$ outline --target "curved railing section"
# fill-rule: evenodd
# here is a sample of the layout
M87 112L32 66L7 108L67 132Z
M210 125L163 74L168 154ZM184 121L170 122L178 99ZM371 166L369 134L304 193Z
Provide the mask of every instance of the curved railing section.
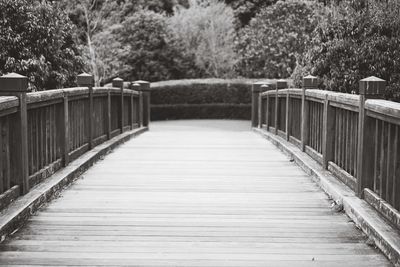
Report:
M259 127L277 135L292 143L334 174L339 179L381 212L388 219L400 226L400 171L400 103L377 99L382 97L386 82L373 76L360 82L360 95L347 94L315 89L318 83L316 77L309 76L304 78L304 89L288 89L285 82L281 81L276 84L259 83L253 84L253 108L252 121L253 127Z
M93 87L93 76L84 74L77 77L80 87L29 93L27 79L22 76L12 74L0 77L0 95L13 95L11 96L0 96L0 208L4 207L19 195L27 193L30 189L86 152L98 145L124 132L148 125L148 110L149 106L146 101L149 85L145 82L135 83L135 90L123 89L123 83L121 79L114 79L113 87L105 88Z

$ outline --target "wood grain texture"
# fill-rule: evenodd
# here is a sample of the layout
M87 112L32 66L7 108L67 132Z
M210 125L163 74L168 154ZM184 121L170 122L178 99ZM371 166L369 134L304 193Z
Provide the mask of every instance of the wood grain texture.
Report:
M250 131L250 122L198 120L152 123L152 131L123 145L94 166L58 198L32 217L27 225L0 246L0 265L28 266L33 265L60 266L390 266L385 257L365 243L366 239L362 234L344 214L333 211L329 199L299 168L271 144Z

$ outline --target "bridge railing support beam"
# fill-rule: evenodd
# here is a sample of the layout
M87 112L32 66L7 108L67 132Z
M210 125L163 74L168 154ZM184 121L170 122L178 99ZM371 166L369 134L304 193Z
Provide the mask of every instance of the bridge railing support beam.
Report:
M364 188L373 188L374 176L374 137L373 139L374 131L374 120L366 115L365 106L366 100L370 98L378 98L383 95L386 85L386 81L376 77L370 77L359 81L359 91L360 97L358 133L357 162L357 185L356 192L359 197L362 197Z
M121 133L125 132L124 131L124 116L129 114L124 114L124 102L123 79L119 78L116 78L112 80L112 86L120 89L120 95L121 93L120 100L120 119L119 124L120 122Z
M260 121L260 110L261 106L260 99L260 95L262 91L262 89L261 87L266 83L262 82L257 82L252 84L252 90L251 88L252 94L252 101L251 120L251 126L254 127L260 127L259 123Z
M93 118L94 114L93 97L94 76L90 74L86 73L83 73L77 76L77 82L78 86L83 87L88 87L89 91L88 98L89 96L89 106L88 123L88 143L89 149L90 151L93 147Z
M27 92L29 91L28 86L28 78L24 76L14 73L8 74L0 77L0 96L16 96L19 100L18 110L14 121L9 121L11 130L9 147L10 153L10 157L11 183L19 186L21 195L28 193L30 188L29 183L28 156L28 132L27 109Z
M309 89L316 89L318 86L318 78L314 76L310 75L303 77L303 85L301 111L301 148L304 153L305 149L305 148L308 142L309 136L308 128L309 120L309 110L308 103L306 100L306 90Z
M328 98L328 94L325 95L323 114L323 118L322 147L322 164L324 169L328 169L329 161L332 161L334 158L334 146L335 142L334 138L335 132L335 110L330 104Z
M150 83L146 81L139 80L134 82L134 85L137 84L141 86L134 86L134 89L140 91L140 100L141 120L141 125L145 127L149 127L150 117L150 110L151 106L150 101Z
M286 97L286 105L285 114L279 114L280 109L279 104L279 100L278 91L281 89L286 89L288 86L287 82L284 80L278 80L276 84L276 96L275 115L275 132L277 135L278 131L278 126L279 116L285 116L285 131L287 138L287 140L289 140L288 133L288 116L289 109L288 111L289 104L288 106L289 97L288 99L289 95L287 92Z
M263 124L267 124L267 120L268 116L267 111L268 113L268 103L266 102L264 106L263 99L263 98L261 94L272 89L272 84L268 83L263 83L260 87L260 89L258 101L258 127L261 128Z

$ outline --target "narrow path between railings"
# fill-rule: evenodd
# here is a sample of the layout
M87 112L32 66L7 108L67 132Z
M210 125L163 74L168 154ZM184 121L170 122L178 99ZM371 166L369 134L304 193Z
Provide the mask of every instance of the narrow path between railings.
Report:
M330 200L301 170L274 146L250 130L250 122L199 120L195 121L176 121L152 123L151 131L124 144L95 165L58 198L31 218L26 226L16 233L13 239L1 245L0 264L15 265L99 266L103 265L124 266L352 266L390 266L385 257L376 250L366 244L366 239L345 214L332 210Z

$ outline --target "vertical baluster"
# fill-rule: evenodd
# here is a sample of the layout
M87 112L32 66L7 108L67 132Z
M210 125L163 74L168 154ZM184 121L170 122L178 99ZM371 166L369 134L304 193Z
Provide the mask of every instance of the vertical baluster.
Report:
M330 161L334 160L334 146L336 142L334 137L335 135L335 129L336 125L335 120L335 109L330 106L329 98L327 93L324 100L323 121L323 129L322 144L323 166L326 169L328 169L329 160Z
M397 124L395 127L394 145L393 158L393 174L392 178L393 178L392 199L393 207L398 210L400 207L400 183L398 175L399 175L399 170L400 166L398 154L399 150L399 127Z
M392 124L388 122L388 132L387 145L387 149L386 164L387 162L386 171L386 175L387 173L386 180L386 186L385 190L386 192L386 196L385 200L391 204L392 196L391 188L393 187L392 171L393 169L393 161L392 159L394 147L393 138L393 131Z
M380 138L381 142L381 146L379 156L380 154L380 177L379 182L380 194L379 194L381 198L385 198L385 192L386 186L385 188L386 182L386 165L385 167L387 148L387 135L388 137L387 128L387 123L383 121L382 124L382 130Z
M374 192L378 192L379 188L379 180L378 182L379 176L379 150L380 146L379 144L380 128L380 124L378 120L376 118L375 122L374 141L374 177L373 188Z

